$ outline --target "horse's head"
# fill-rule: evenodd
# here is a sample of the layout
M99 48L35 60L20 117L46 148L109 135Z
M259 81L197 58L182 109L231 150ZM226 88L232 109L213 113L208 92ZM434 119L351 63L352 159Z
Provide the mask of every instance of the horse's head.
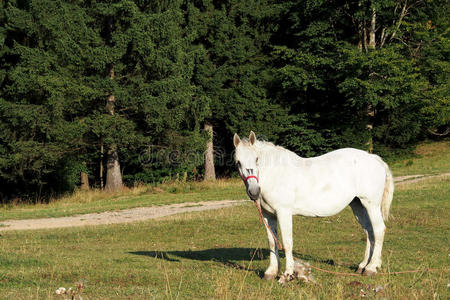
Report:
M258 157L256 150L254 146L256 142L256 137L253 131L251 131L248 141L246 140L241 140L237 134L235 134L233 140L235 148L235 154L234 158L238 168L239 173L244 182L246 186L246 190L248 195L252 200L257 200L260 194L259 179Z

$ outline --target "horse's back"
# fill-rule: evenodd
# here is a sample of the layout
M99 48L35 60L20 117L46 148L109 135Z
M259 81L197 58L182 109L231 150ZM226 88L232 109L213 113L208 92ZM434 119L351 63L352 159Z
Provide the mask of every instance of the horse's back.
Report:
M380 197L384 189L386 178L386 169L384 161L378 156L359 149L349 148L344 148L325 154L325 156L329 155L329 161L336 161L339 166L342 167L341 172L342 172L341 176L346 177L353 182L356 195L354 196L361 198L367 198L371 199ZM345 165L348 167L343 167Z
M353 148L342 148L317 157L309 158L305 159L303 165L305 169L308 169L314 173L318 172L320 177L330 177L330 172L334 172L339 173L341 177L350 178L354 176L365 175L360 172L364 173L367 171L382 170L382 164L380 164L378 156L369 153L365 151Z
M303 171L302 182L297 186L296 197L297 206L300 214L305 214L304 210L308 210L312 213L306 215L327 216L337 213L347 206L355 197L368 198L377 198L384 189L385 175L384 167L377 157L364 151L352 148L345 148L330 152L321 156L309 159L306 159Z
M285 164L273 164L260 175L260 181L263 197L268 204L276 210L276 207L291 207L294 214L299 214L307 216L328 216L336 214L343 209L356 197L364 199L374 199L383 193L386 175L384 165L377 156L355 148L342 148L314 158L305 158L287 159Z

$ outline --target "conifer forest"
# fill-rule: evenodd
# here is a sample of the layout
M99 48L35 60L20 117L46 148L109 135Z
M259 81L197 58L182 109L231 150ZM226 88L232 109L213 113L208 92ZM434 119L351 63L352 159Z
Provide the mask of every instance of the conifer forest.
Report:
M405 152L423 139L445 139L450 131L449 93L450 89L450 3L444 0L355 0L351 1L305 0L2 0L0 6L0 197L3 203L16 199L33 201L83 188L103 188L113 190L142 183L155 184L170 180L202 180L236 175L232 157L234 132L245 138L252 129L259 138L279 144L306 158L344 147L353 147L377 153L387 159Z

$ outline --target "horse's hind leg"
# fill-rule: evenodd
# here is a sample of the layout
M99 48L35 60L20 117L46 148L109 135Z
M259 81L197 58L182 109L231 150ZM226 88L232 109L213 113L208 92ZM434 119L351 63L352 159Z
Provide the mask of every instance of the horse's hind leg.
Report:
M266 228L268 236L268 240L270 252L270 259L269 257L270 262L269 266L264 274L264 279L271 280L275 279L278 274L280 265L279 250L276 244L274 237L278 240L277 227L277 220L276 216L269 213L263 210L263 215L269 227L270 228Z
M366 234L366 247L365 251L364 258L358 267L357 273L362 274L372 255L374 240L372 225L367 211L365 207L361 203L360 198L355 198L350 204L356 219L362 225L363 229Z
M372 256L369 263L365 268L363 274L368 276L373 275L377 273L377 268L380 268L382 263L381 255L384 238L385 228L386 228L384 222L380 206L370 205L366 207L373 229L374 243Z

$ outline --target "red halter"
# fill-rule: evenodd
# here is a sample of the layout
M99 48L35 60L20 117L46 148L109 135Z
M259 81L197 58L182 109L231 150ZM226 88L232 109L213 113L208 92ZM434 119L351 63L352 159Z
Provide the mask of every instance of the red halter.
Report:
M259 183L259 176L254 176L256 175L250 175L246 177L243 176L241 172L239 172L239 174L241 178L244 182L245 183L246 183L248 179L252 178L256 179L257 183ZM259 171L258 170L258 175L259 175Z

